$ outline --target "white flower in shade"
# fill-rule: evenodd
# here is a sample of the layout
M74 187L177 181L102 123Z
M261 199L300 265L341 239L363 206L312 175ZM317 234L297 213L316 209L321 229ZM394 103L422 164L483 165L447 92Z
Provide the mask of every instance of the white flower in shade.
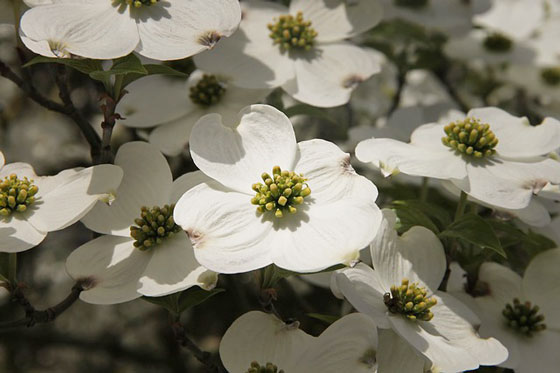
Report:
M206 179L200 172L185 174L173 182L171 172L164 156L148 143L130 142L120 147L114 162L124 170L123 181L117 190L115 199L110 205L98 203L82 221L89 229L104 235L81 246L68 257L66 264L69 275L73 278L84 282L86 289L80 296L83 301L98 304L111 304L124 302L143 296L162 296L183 290L196 285L206 289L214 288L217 278L217 274L207 270L196 262L190 242L186 234L173 220L174 204L185 191Z
M268 88L281 87L295 99L318 107L333 107L347 103L353 90L358 84L380 71L381 54L371 49L361 48L343 40L359 34L373 27L381 20L382 12L380 3L376 0L361 0L349 2L342 0L292 0L289 8L272 2L252 1L242 2L243 19L237 32L229 39L220 44L212 51L202 54L195 59L196 64L201 70L233 77L232 84L248 88Z
M110 59L124 56L134 51L146 57L161 60L181 59L211 48L224 36L230 36L237 28L241 15L238 0L78 0L74 1L62 0L52 0L52 4L31 4L36 6L24 13L21 19L21 38L25 45L34 52L43 56L67 58L74 56L99 59Z
M475 326L480 321L467 307L450 295L437 290L444 276L446 269L446 259L442 244L433 232L417 225L399 237L394 227L396 220L395 212L384 210L384 219L377 237L371 244L372 263L375 270L361 263L352 268L345 269L338 272L333 280L335 294L342 294L359 311L372 317L380 329L391 329L419 353L432 362L434 366L444 372L458 372L477 368L480 364L485 365L492 365L505 361L508 352L500 343L493 339L482 339L476 334Z
M497 263L483 263L480 268L477 288L480 294L474 298L466 296L465 301L470 298L470 304L482 321L479 331L481 335L494 337L504 344L510 352L508 360L499 365L511 369L518 373L545 372L556 372L560 363L558 348L560 344L560 320L557 315L560 310L560 273L558 269L560 265L560 248L543 252L532 259L522 278L510 269Z
M98 201L105 198L118 187L122 177L122 170L118 167L111 165L103 165L95 166L84 169L71 169L65 170L54 176L37 176L29 164L18 162L4 165L4 157L0 154L0 175L0 252L20 252L34 247L43 241L48 232L61 230L80 220Z
M259 368L269 367L266 372L306 373L313 372L335 373L344 372L360 373L376 372L377 333L375 324L369 317L357 313L348 315L335 322L318 337L314 337L299 329L299 322L285 323L273 315L255 311L240 316L227 330L220 343L220 357L227 371L231 373L262 372Z
M203 73L197 69L191 74L186 82L182 80L173 80L157 75L151 76L137 80L127 87L128 94L123 97L118 108L126 119L123 124L130 127L141 128L157 126L151 133L149 137L149 142L156 146L166 155L175 156L181 153L188 142L192 128L198 119L207 113L217 113L221 115L225 124L232 125L237 121L239 111L248 105L261 101L270 91L266 89L259 90L239 88L231 85L228 78ZM154 94L154 92L162 92L165 94Z
M174 219L189 235L195 250L195 256L203 266L221 273L234 273L254 270L274 263L280 267L297 272L313 272L341 263L348 263L357 258L358 252L372 240L382 216L375 202L378 190L373 183L356 173L350 165L350 157L332 143L318 139L297 143L291 122L283 113L268 105L251 105L240 112L237 127L224 126L219 115L210 113L199 120L191 132L190 149L192 159L202 172L215 180L195 187L181 197L175 210Z
M499 109L490 107L471 110L463 120L458 120L447 125L436 123L426 124L412 132L410 144L390 139L371 139L360 142L356 149L356 157L363 162L371 162L382 170L383 174L387 176L400 171L406 174L449 180L457 187L469 195L489 204L508 209L521 209L528 206L533 195L537 193L549 183L560 184L560 162L544 157L560 147L560 122L552 118L546 118L541 125L531 126L526 118L517 118Z

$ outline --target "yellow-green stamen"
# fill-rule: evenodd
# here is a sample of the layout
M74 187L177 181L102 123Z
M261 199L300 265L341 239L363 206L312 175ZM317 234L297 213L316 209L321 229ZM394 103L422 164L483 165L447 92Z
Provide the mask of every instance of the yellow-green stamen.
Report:
M284 373L284 370L281 369L279 370L276 365L273 364L269 362L264 365L261 366L258 362L254 361L253 361L250 366L246 372L247 373Z
M261 213L268 211L274 211L275 217L282 218L286 212L293 213L297 213L296 205L300 205L304 202L304 198L310 195L311 191L309 187L306 183L307 180L301 174L297 174L292 171L282 170L279 166L275 166L272 171L272 176L265 172L261 176L264 183L257 183L253 184L252 189L257 193L251 200L251 204L258 205L257 211Z
M175 224L173 217L174 204L170 205L166 205L161 208L156 206L150 209L142 206L140 218L133 220L136 225L130 226L130 236L135 239L134 246L143 251L151 248L163 242L164 239L180 231L181 227Z
M560 67L549 67L547 68L543 68L540 73L541 78L543 82L550 86L558 86L560 83Z
M144 6L150 6L155 4L159 2L161 0L125 0L124 2L128 5L133 7L136 8L140 8Z
M19 179L16 174L11 174L0 181L0 216L9 216L13 212L23 212L27 211L28 207L35 202L39 188L33 184L34 179L29 179L26 177Z
M225 86L218 80L216 76L212 75L207 75L205 74L196 85L190 88L190 94L189 96L193 103L203 106L211 106L219 102L222 97L226 91Z
M483 42L483 46L490 52L503 53L507 52L511 50L513 46L513 41L504 35L499 33L492 33L487 35Z
M533 306L529 301L521 303L519 299L515 298L513 304L507 304L501 314L505 317L508 326L516 331L529 337L532 337L535 333L546 329L546 325L543 322L545 318L543 314L538 314L539 310L538 306Z
M429 0L394 0L395 5L402 7L415 8L420 8L424 7L428 4Z
M273 19L274 23L268 24L268 29L271 31L269 35L275 44L279 45L282 51L287 51L295 49L306 50L310 50L318 33L311 27L311 22L304 20L302 12L298 12L296 16L290 15L282 15L277 19Z
M463 154L479 158L492 156L495 152L495 148L498 144L498 140L495 135L490 129L490 125L481 123L478 119L469 117L461 121L453 122L443 128L447 136L442 138L442 143L447 146Z
M431 298L427 297L427 290L423 287L419 287L417 283L409 284L409 279L403 279L400 286L393 285L390 292L384 294L384 302L391 313L401 314L410 320L415 320L430 321L434 316L430 310L437 302L436 298L432 297Z

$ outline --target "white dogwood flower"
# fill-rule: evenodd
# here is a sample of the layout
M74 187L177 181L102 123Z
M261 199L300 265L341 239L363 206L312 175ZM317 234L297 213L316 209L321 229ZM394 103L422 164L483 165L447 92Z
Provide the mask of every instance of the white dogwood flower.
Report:
M469 309L452 296L437 290L444 276L446 269L446 260L443 246L435 234L427 228L416 226L399 237L394 227L397 217L392 210L384 210L384 218L379 233L371 245L372 264L375 269L361 263L352 268L345 269L338 272L333 279L335 294L342 294L359 311L367 314L373 318L379 328L392 330L443 372L459 372L476 368L480 365L492 365L505 361L508 351L494 339L480 339L474 327L480 321Z
M362 48L344 40L364 32L377 24L382 19L382 8L378 0L361 0L349 2L342 0L292 0L289 8L272 2L254 1L242 2L243 19L237 32L232 37L220 44L213 50L196 57L195 62L201 70L233 77L232 84L248 88L268 88L281 87L295 99L318 107L333 107L347 103L354 88L360 83L380 71L380 54L372 49Z
M264 372L308 373L312 372L337 373L346 371L356 373L376 372L377 333L375 324L369 317L356 313L348 315L335 322L318 337L314 337L299 329L299 322L284 323L273 315L255 311L240 316L227 330L220 343L220 356L225 367L229 373Z
M54 176L38 176L29 164L17 162L4 165L4 157L0 152L0 252L20 252L34 247L43 241L48 232L61 230L80 220L99 200L105 198L118 187L122 177L122 170L118 167L111 165L100 165L82 169L67 169Z
M239 88L229 84L229 79L225 77L206 74L199 70L195 70L189 77L187 81L170 79L157 75L146 77L138 80L126 87L128 92L119 103L118 110L127 119L121 123L127 126L135 128L145 128L157 126L149 135L149 142L156 146L165 154L171 156L179 155L184 149L189 139L192 128L198 119L209 113L217 113L222 115L225 124L232 125L236 121L240 110L248 105L261 101L271 90L265 89L258 90ZM155 92L164 92L164 94L152 94Z
M161 60L181 59L211 48L224 36L230 36L238 26L241 14L238 0L74 0L52 0L52 5L45 1L45 5L38 3L21 17L21 37L26 46L35 53L49 57L68 58L74 56L99 59L110 59L124 56L134 51L146 57Z
M560 264L560 249L552 249L544 252L533 258L526 270L523 278L510 269L497 263L484 263L480 266L477 290L483 293L473 298L469 304L482 320L479 331L481 335L494 337L504 344L510 352L508 360L498 365L515 370L516 373L547 372L555 372L560 364L560 358L557 347L560 343L560 322L557 316L560 309L560 278L558 268Z
M204 183L188 191L179 201L175 210L175 220L190 236L197 260L207 268L223 273L234 273L254 270L274 263L280 267L297 272L313 272L341 263L347 263L357 258L358 252L372 240L382 217L376 203L377 189L372 182L356 174L350 163L349 155L341 151L335 144L319 139L296 143L292 122L282 113L269 105L252 105L241 111L235 127L224 126L219 114L209 114L199 120L191 132L190 147L192 159L199 169L215 181Z
M457 187L472 197L495 206L513 210L525 208L530 203L531 197L549 183L560 184L560 163L545 156L560 147L560 122L552 118L546 118L541 125L531 126L526 118L517 118L499 109L490 107L470 110L465 119L455 121L447 125L436 123L423 125L412 133L410 144L390 139L370 139L360 142L356 148L356 157L363 162L371 162L382 170L385 176L400 172L407 174L449 180Z
M110 205L98 203L82 221L89 229L105 235L88 242L77 249L68 257L66 264L67 270L71 277L84 283L86 290L79 295L84 302L99 304L111 304L124 302L143 296L162 296L183 290L197 285L206 289L214 288L217 278L217 274L207 270L196 262L190 242L186 234L173 220L174 204L185 191L206 179L200 172L185 174L173 182L171 172L166 160L160 152L148 143L130 142L120 147L114 162L124 170L123 180L116 192L115 199Z

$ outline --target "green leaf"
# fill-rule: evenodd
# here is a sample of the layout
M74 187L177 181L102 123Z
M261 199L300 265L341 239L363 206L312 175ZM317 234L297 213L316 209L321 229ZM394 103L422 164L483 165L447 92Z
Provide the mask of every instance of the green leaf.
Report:
M163 307L171 313L175 315L180 315L183 311L200 304L215 295L225 291L224 289L218 289L218 288L207 291L195 286L184 291L166 296L160 297L149 297L143 296L142 299L146 301Z
M76 70L85 74L89 74L98 71L102 70L102 60L84 59L60 58L50 58L42 56L37 56L30 61L23 65L24 68L37 64L49 63L53 63L65 65Z
M321 321L329 325L333 324L335 322L341 318L338 316L328 315L316 313L308 313L307 316Z
M440 229L443 229L449 225L452 221L451 216L448 211L444 208L440 206L431 203L418 200L400 200L396 201L393 201L392 204L399 207L403 206L415 209L420 211L437 223Z
M298 104L291 107L285 109L284 112L289 118L300 115L305 115L319 118L327 121L336 124L332 118L325 110L305 104Z
M94 71L88 74L91 78L96 80L103 81L113 75L119 75L134 74L147 75L148 71L142 64L139 58L133 53L132 53L124 57L114 60L113 64L109 70L104 70Z
M274 288L278 282L283 278L289 277L298 273L290 271L280 268L273 264L270 265L265 267L260 270L261 282L261 288L264 289Z
M399 220L398 220L396 228L399 233L403 233L407 231L414 226L422 226L427 228L437 234L441 231L439 229L429 216L420 210L407 204L394 204L392 207L396 214Z
M507 257L499 239L491 224L476 214L469 213L462 216L450 225L438 236L443 237L447 237L460 239L483 248L490 249L504 257Z
M150 64L143 65L148 74L133 73L127 74L123 80L123 87L125 87L134 81L143 77L151 75L163 75L176 77L181 78L188 78L189 75L180 71L176 70L171 67L166 65Z

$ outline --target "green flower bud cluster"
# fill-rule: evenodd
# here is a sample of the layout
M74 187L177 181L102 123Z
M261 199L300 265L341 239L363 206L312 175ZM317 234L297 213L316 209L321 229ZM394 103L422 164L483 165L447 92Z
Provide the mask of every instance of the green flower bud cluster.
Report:
M443 128L447 136L442 138L443 144L454 149L460 153L478 158L488 157L496 153L494 148L498 145L498 140L495 135L490 129L490 124L483 124L477 119L469 117L462 121L453 122Z
M207 75L205 74L199 82L194 86L190 88L190 94L189 96L193 103L203 106L211 106L219 102L222 97L226 91L226 89L223 84L219 82L216 76L212 75Z
M394 0L395 5L402 7L415 8L421 8L426 6L429 2L429 0Z
M503 53L507 52L511 50L513 46L513 41L504 35L499 33L492 33L488 35L483 41L483 45L489 52Z
M411 320L415 320L430 321L434 315L429 309L438 303L435 297L428 298L426 289L422 287L419 287L417 283L409 284L409 280L405 278L402 281L400 286L392 285L390 293L384 293L384 302L390 312L403 315Z
M25 212L28 208L31 205L35 202L38 191L38 187L31 183L35 180L26 178L19 179L16 174L11 174L0 181L0 216L9 216L13 211L21 212Z
M284 373L284 370L278 370L277 366L271 363L266 363L266 365L261 366L258 362L254 361L253 361L250 366L246 373Z
M541 331L546 329L546 326L543 322L545 318L544 315L538 315L539 307L528 302L521 303L519 299L515 298L513 301L513 307L511 304L507 304L501 314L505 317L508 326L520 333L521 333L529 337L533 337L533 333Z
M270 31L269 37L273 39L274 43L279 45L282 51L288 51L292 49L297 49L310 50L314 43L314 40L318 33L311 27L311 22L304 20L302 12L298 12L296 16L288 15L281 15L278 19L274 19L274 23L268 24L268 28Z
M141 208L141 217L134 220L135 226L134 225L130 227L130 236L135 239L134 246L143 251L149 249L162 242L166 238L182 230L181 227L174 222L173 213L175 205L166 205L162 208L155 206L149 210L146 206Z
M540 74L542 79L547 85L552 86L558 86L560 83L560 67L551 67L547 68L542 69Z
M143 6L150 6L155 4L161 0L125 0L126 4L132 6L136 8L139 8Z
M257 211L261 213L268 211L274 211L275 217L282 218L285 212L293 213L297 213L296 205L301 205L306 197L310 195L311 191L306 183L306 179L301 174L297 174L292 171L283 170L278 166L274 166L272 176L265 172L261 176L264 183L257 183L253 184L252 189L257 193L251 200L251 204L258 205Z

